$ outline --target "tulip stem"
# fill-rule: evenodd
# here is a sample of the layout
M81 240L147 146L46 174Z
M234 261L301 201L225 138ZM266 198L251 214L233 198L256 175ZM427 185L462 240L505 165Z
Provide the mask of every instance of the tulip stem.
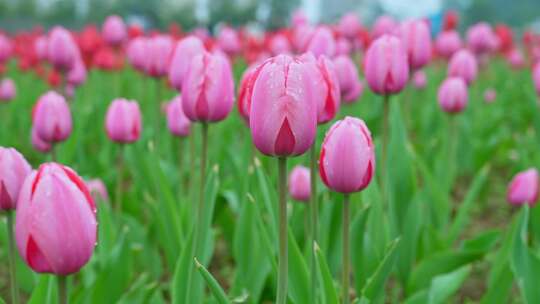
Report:
M55 150L56 146L55 143L51 143L51 147L50 151L51 159L52 162L56 162L57 161L56 148Z
M190 164L189 165L189 172L195 172L195 139L193 134L189 134L189 145L190 153L189 160ZM189 194L188 192L188 197L192 202L193 198L193 191L192 191L194 179L189 178L188 180L189 184L188 188Z
M310 150L310 174L311 194L310 198L311 200L309 206L311 220L310 224L311 230L310 228L311 235L308 239L310 245L307 247L311 249L310 263L311 273L311 303L317 303L316 293L317 295L317 271L315 257L315 246L314 246L318 239L318 205L316 175L316 139L313 145Z
M59 304L66 304L68 303L67 286L67 277L62 275L58 275L57 277L58 283L58 296Z
M10 274L12 303L19 304L18 283L17 285L15 262L15 250L13 234L13 211L7 211L7 223L8 247L9 270Z
M344 304L349 304L350 272L350 257L349 259L350 249L349 224L350 220L349 199L350 198L349 194L344 194L343 212L342 217L343 227L343 249L342 256L343 262L342 285L342 298Z
M389 105L390 95L384 95L383 106L383 116L382 139L382 152L381 173L380 177L382 191L381 191L383 198L384 202L386 198L385 193L386 185L386 181L387 155L387 151L389 132Z
M278 157L278 181L279 203L279 261L277 299L276 304L286 304L287 298L288 261L287 219L287 194L286 190L287 178L287 157Z
M120 143L119 147L118 156L118 161L117 165L118 165L117 172L116 191L115 196L117 213L120 215L122 211L122 187L124 168L124 145Z
M155 96L156 100L155 101L157 105L157 110L155 120L155 140L157 151L161 150L157 147L158 145L158 138L160 134L161 124L160 114L161 110L162 87L160 82L160 78L155 78Z

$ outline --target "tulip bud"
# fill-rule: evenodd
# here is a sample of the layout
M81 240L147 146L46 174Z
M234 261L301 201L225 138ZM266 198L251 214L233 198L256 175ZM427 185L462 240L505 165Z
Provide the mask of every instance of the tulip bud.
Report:
M234 86L230 64L224 56L219 54L211 54L206 52L193 58L188 72L184 79L182 87L182 103L184 112L191 121L198 121L215 122L225 119L230 112L232 108L234 100Z
M491 27L486 22L480 22L470 27L466 34L467 42L469 49L476 54L483 54L495 51L498 43L497 38Z
M238 110L241 116L249 123L249 117L251 105L252 93L253 87L256 80L261 69L262 65L255 64L248 67L242 76L240 83L238 95Z
M32 172L25 180L18 198L15 231L16 242L20 255L29 267L40 273L53 273L59 275L68 275L79 271L88 261L92 255L96 242L97 233L96 208L87 188L82 179L70 168L54 163L47 163L40 166L37 172Z
M340 38L338 38L336 42L336 56L344 55L347 56L350 54L353 48L353 47L350 41L342 37Z
M441 85L438 91L438 100L439 104L443 111L450 113L458 113L462 111L466 106L468 102L468 89L463 79L458 77L450 77L445 80Z
M281 54L287 54L291 53L291 46L289 41L287 37L283 34L276 34L276 35L272 37L269 43L269 51L275 56Z
M85 183L94 201L102 201L107 202L109 201L109 197L107 189L105 185L101 179L90 179L92 180L87 180Z
M453 55L449 63L448 67L448 71L447 75L450 77L461 77L469 86L476 78L478 69L477 64L476 58L467 50L460 50Z
M147 57L146 52L147 47L148 39L144 37L137 37L129 42L127 49L126 57L133 67L139 71L143 72L145 70Z
M336 122L327 133L323 142L319 162L319 172L323 181L328 187L334 191L344 193L350 193L360 191L368 186L373 176L375 168L375 156L374 147L369 129L361 119L350 117L345 117L344 119Z
M67 139L71 133L72 129L72 119L70 109L64 97L53 91L50 91L40 97L33 110L33 119L34 127L38 136L45 141L51 143L61 142Z
M49 152L52 148L52 145L48 142L47 142L40 138L36 131L35 127L32 127L31 132L31 143L34 148L35 149L40 152L45 153Z
M379 17L378 17L375 22L372 28L372 35L373 39L376 39L385 35L392 35L395 31L395 30L398 26L397 22L391 17L389 16L383 15Z
M177 42L172 56L171 62L168 73L169 80L172 86L179 91L181 90L183 80L188 71L190 63L195 56L204 52L205 48L201 40L194 36L189 36Z
M16 97L16 90L15 83L10 79L7 78L0 81L0 102L8 102L12 100Z
M349 39L354 39L362 27L359 19L357 15L353 13L348 13L344 15L343 15L340 20L337 26L339 32L345 37Z
M407 53L410 68L415 69L421 68L430 62L432 53L431 38L430 30L427 24L424 21L415 20L403 22L400 28L400 35L403 46Z
M289 176L289 193L291 197L295 200L303 202L308 202L310 198L311 193L310 174L310 170L303 166L294 167Z
M82 61L83 60L77 60L70 71L68 72L67 77L67 82L71 85L76 87L81 85L82 84L86 81L87 73L86 67Z
M169 67L170 59L172 54L173 46L173 42L171 38L165 35L161 35L148 39L146 46L146 55L147 57L145 61L146 65L145 68L145 72L149 75L153 77L162 77L167 75Z
M490 89L486 89L484 93L484 101L487 103L491 103L495 101L497 94L496 96L496 91L492 88L488 88Z
M126 39L127 35L127 31L126 26L122 18L116 15L112 15L107 17L103 25L102 32L103 37L106 42L111 45L116 46L120 45Z
M387 95L397 93L403 89L407 83L409 75L409 68L406 53L398 37L386 35L377 39L369 48L366 54L365 61L365 73L368 84L375 93L383 95Z
M422 70L418 70L420 71L416 71L413 75L413 85L418 89L424 89L427 83L427 78L425 72Z
M314 32L311 37L307 46L306 52L312 52L315 57L319 57L320 55L324 55L331 58L335 55L336 47L335 39L334 39L332 31L328 27L324 26L319 26Z
M167 120L167 124L168 128L173 135L178 136L188 136L190 132L190 128L191 122L185 115L183 111L182 104L182 99L180 95L179 95L172 99L168 104L166 110Z
M507 193L507 199L509 203L516 205L528 204L532 206L536 204L538 198L539 186L539 176L538 172L535 168L531 168L527 170L522 172L521 172L514 176L512 180L509 185Z
M334 61L334 65L339 84L341 95L345 103L350 103L354 102L358 99L361 94L363 90L363 85L359 78L357 67L350 57L342 55L335 58Z
M4 211L16 209L17 200L23 183L25 178L31 173L32 169L24 157L16 150L12 148L8 148L0 147L0 210Z
M72 37L70 32L64 28L60 26L56 26L50 31L47 45L48 47L47 57L52 64L55 68L61 71L67 71L71 69L80 55L79 50Z
M11 57L12 47L10 40L6 36L1 33L0 34L0 64L1 64Z
M299 155L307 151L313 143L316 134L317 116L317 105L313 97L312 74L315 68L313 64L285 55L280 55L264 61L253 88L250 115L250 128L254 143L258 150L267 155L278 156L284 156Z
M241 49L241 43L237 32L232 28L228 26L224 26L219 32L217 39L217 43L220 49L227 53L227 54L231 56L237 54Z
M135 101L131 101L121 98L113 100L108 109L106 116L105 126L108 137L113 141L119 143L131 143L136 141L139 139L142 127L142 119L138 103Z
M458 32L452 30L450 31L445 31L440 33L437 38L435 42L435 48L438 54L446 58L451 58L453 54L462 48L462 42Z

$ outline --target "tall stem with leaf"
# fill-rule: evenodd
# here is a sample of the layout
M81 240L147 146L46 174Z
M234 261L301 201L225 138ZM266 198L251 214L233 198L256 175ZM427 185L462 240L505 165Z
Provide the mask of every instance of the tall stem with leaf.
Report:
M279 246L278 275L277 304L286 304L287 300L288 258L287 219L287 191L286 187L287 183L287 170L286 166L287 157L278 157L278 181L279 203Z
M349 304L350 275L350 238L349 234L350 218L350 201L349 203L350 195L348 194L344 194L343 210L342 215L343 228L342 235L343 240L342 259L343 266L342 281L342 299L344 304Z
M309 243L308 247L311 251L310 261L311 279L311 302L316 304L317 284L317 270L315 256L315 244L318 240L318 213L317 182L316 167L317 160L316 151L316 140L310 150L310 185L311 191L309 208L310 212L310 236L308 237Z
M8 237L8 255L9 265L10 281L11 295L12 303L19 303L19 297L17 280L16 273L16 269L15 250L15 246L13 232L13 211L7 211L7 220L6 224Z

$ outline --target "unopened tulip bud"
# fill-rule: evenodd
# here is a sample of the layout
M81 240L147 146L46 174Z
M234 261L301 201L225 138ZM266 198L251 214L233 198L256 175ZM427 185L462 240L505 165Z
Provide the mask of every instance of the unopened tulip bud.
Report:
M308 202L310 198L311 192L310 175L310 171L308 168L301 166L295 166L291 172L288 179L289 183L289 193L291 197L295 200L303 202Z
M512 180L509 185L507 193L507 199L509 203L516 205L528 204L532 206L536 204L538 198L539 188L539 173L534 167L525 171L518 173Z
M137 141L140 136L142 128L142 121L141 114L138 103L135 101L131 101L120 98L114 100L108 108L106 116L105 126L108 137L113 141L119 143L131 143Z
M12 100L16 97L16 87L14 82L10 79L7 78L0 81L0 102L8 102Z
M462 78L456 77L450 77L443 82L439 88L438 93L438 100L439 104L443 111L450 113L458 113L462 111L466 106L468 102L468 90L467 86L465 82Z
M182 99L180 95L177 95L173 100L168 103L166 108L167 124L169 130L173 135L178 136L184 137L189 135L191 122L186 116L183 111L182 104Z
M0 147L0 210L4 211L16 209L17 201L22 185L26 177L31 173L32 169L24 157L16 150L12 148L8 148Z
M51 143L55 143L65 141L71 133L72 129L72 118L69 106L63 96L53 91L50 91L40 97L35 106L33 112L33 121L35 130L38 136L45 141Z
M476 79L478 71L478 66L475 56L467 50L460 50L453 55L449 63L448 67L448 71L447 75L450 77L460 77L469 85Z

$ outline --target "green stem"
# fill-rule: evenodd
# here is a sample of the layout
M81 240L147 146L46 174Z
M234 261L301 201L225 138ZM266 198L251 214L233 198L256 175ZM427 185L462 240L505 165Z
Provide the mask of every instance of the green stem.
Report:
M161 110L162 87L160 82L160 78L155 78L155 102L157 106L156 110L155 123L155 146L158 152L160 150L158 146L158 142L159 142L158 138L160 134L161 128L161 120L162 120L160 116Z
M286 304L287 298L288 261L287 224L287 194L286 190L287 178L286 157L278 157L278 181L279 203L279 261L277 299L276 304Z
M51 159L52 162L57 162L56 145L55 143L51 143L51 147L50 151Z
M7 211L7 221L6 226L7 224L8 242L8 252L9 268L11 285L11 291L12 303L16 304L19 303L19 297L17 280L16 275L16 269L15 251L13 229L13 211Z
M193 134L189 134L189 146L190 151L189 162L189 171L192 175L195 171L195 139ZM193 195L194 183L194 179L189 177L188 181L189 185L188 189L189 193L188 192L188 197L192 202L193 200Z
M456 174L456 168L455 164L456 160L457 136L457 130L456 117L452 116L449 119L450 144L449 151L449 161L448 163L450 167L449 173L448 190L451 194L454 179Z
M350 256L349 258L350 250L350 244L349 227L350 225L349 194L344 194L343 212L342 216L343 226L343 244L342 261L343 265L342 280L342 298L344 304L349 304L350 273Z
M178 167L179 181L179 189L178 193L180 199L181 195L181 194L184 189L187 189L187 185L185 180L184 177L184 153L185 155L184 146L184 138L180 136L178 143Z
M68 303L67 286L67 277L65 276L59 275L57 276L58 282L58 296L59 304L66 304Z
M124 168L124 145L120 143L118 152L117 171L117 179L116 183L115 196L117 213L120 215L122 211L122 187Z
M382 151L381 172L380 170L381 175L380 179L383 199L384 202L385 200L386 178L387 154L389 131L389 103L390 95L384 95L383 106L383 117L382 138Z
M310 175L311 191L309 208L311 221L310 222L310 230L311 234L308 240L310 240L309 245L311 252L310 260L311 280L311 303L317 303L317 270L315 256L315 244L318 240L318 209L317 186L316 165L317 161L316 150L316 139L313 145L310 150Z

